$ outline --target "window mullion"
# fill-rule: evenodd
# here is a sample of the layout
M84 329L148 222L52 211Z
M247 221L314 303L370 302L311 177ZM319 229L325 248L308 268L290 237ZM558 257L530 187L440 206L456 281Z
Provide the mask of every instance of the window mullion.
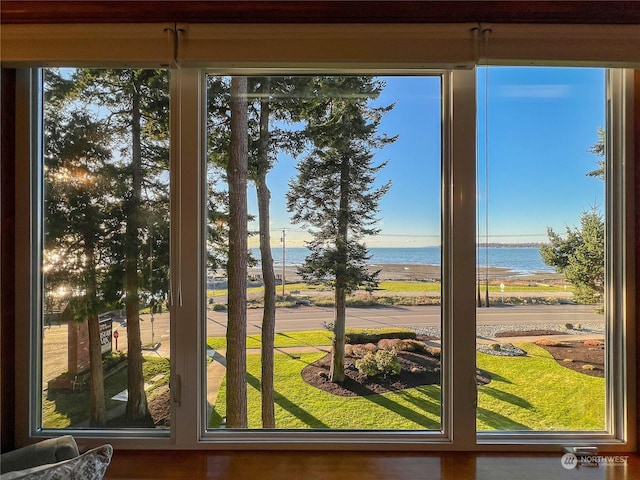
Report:
M199 69L179 69L172 72L172 151L174 196L172 206L172 329L174 372L172 395L174 436L177 446L194 446L199 435L201 411L202 390L206 384L202 374L202 325L201 318L203 295L201 268L202 264L201 248L202 210L202 134L202 110L201 75Z
M443 183L444 204L443 219L443 340L446 362L443 366L444 381L443 398L445 425L450 428L449 437L457 449L470 449L475 445L476 390L475 371L475 256L475 137L472 133L476 129L475 70L461 70L450 73L449 81L445 81L445 97L449 103L443 114L451 116L444 119L445 153Z

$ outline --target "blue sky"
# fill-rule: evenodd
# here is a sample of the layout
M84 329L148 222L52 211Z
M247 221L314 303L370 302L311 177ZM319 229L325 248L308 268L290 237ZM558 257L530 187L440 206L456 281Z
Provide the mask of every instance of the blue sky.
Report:
M603 207L603 181L584 176L596 166L597 158L589 152L589 147L597 141L597 128L605 123L605 72L601 69L579 69L523 67L519 68L491 67L488 71L488 131L485 132L485 69L478 69L478 172L480 216L479 233L484 242L486 219L485 172L488 172L488 206L489 242L545 242L547 225L562 233L566 226L578 225L581 212L593 206ZM380 183L391 179L392 187L381 203L380 222L381 234L367 240L368 246L401 247L419 247L440 244L441 81L439 77L385 77L386 87L378 101L381 106L396 102L396 107L383 118L380 131L399 136L398 140L376 154L376 162L389 161L380 174ZM299 226L290 224L284 197L289 180L295 173L295 160L283 156L269 175L268 181L272 194L271 220L274 247L279 245L280 234L276 230L287 229L287 246L302 246L306 236ZM249 208L251 213L257 213L254 188L249 188ZM488 168L484 159L488 149ZM250 244L258 243L255 237Z

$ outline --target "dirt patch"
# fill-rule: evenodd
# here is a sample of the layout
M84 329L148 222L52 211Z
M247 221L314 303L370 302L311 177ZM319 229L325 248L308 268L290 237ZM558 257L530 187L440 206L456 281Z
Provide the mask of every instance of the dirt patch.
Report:
M329 375L331 359L330 353L304 368L301 373L302 377L309 385L338 396L348 397L365 396L403 390L425 385L440 385L440 361L428 355L412 352L399 352L398 357L402 368L399 374L386 377L380 376L369 377L359 372L355 366L356 359L349 357L345 358L345 379L343 384L331 383ZM477 379L480 384L487 384L492 380L487 372L478 371Z
M600 346L585 345L583 340L574 342L566 342L566 346L547 346L541 345L541 347L548 351L560 365L578 372L595 377L604 378L604 359L605 351L604 347Z

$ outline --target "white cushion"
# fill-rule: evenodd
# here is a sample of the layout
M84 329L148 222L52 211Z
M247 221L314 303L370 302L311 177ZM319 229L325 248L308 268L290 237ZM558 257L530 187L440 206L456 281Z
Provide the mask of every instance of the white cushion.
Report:
M49 480L102 480L109 464L113 453L113 447L107 444L90 450L75 458L52 464L47 464L18 471L9 472L0 476L0 480L28 479Z

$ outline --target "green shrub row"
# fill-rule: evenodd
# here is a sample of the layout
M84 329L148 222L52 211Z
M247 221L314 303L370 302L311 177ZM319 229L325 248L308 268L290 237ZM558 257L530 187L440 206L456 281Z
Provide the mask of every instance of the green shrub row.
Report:
M416 339L416 333L412 330L401 328L390 328L369 329L353 328L347 328L345 334L347 343L352 344L358 344L375 343L384 338L411 339Z

